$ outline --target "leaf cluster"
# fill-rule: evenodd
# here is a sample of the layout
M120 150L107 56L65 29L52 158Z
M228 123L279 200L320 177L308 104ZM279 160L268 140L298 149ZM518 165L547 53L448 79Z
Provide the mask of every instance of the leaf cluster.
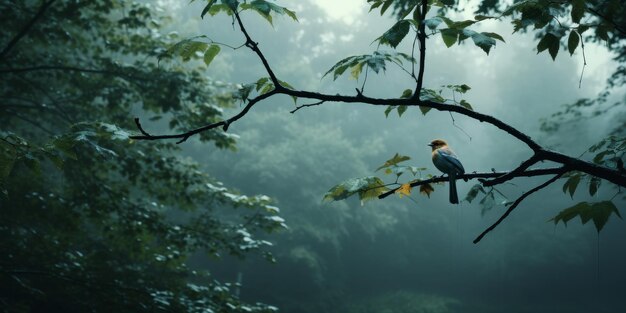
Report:
M210 80L203 72L206 67L192 64L158 64L158 57L166 52L191 60L200 55L208 64L217 52L216 46L194 39L176 43L179 39L175 33L161 34L168 21L156 4L119 1L57 1L5 59L0 88L0 200L0 249L0 306L9 311L207 312L275 312L276 308L261 304L245 304L235 294L235 285L217 282L209 273L187 266L188 258L199 254L215 260L227 255L241 257L257 254L270 260L268 234L288 227L270 198L262 195L249 196L238 193L202 171L202 166L176 155L180 148L170 143L138 143L128 138L133 114L150 115L157 126L170 129L185 129L223 119L223 110L234 105L231 86ZM10 6L0 5L3 15L16 17L5 23L0 42L9 42L38 9L39 2L17 2ZM201 134L201 140L213 142L217 147L233 149L237 136L215 130Z

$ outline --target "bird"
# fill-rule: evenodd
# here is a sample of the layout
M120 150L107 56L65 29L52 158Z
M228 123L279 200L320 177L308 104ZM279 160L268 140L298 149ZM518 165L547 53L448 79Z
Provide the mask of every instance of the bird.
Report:
M432 149L432 161L436 168L448 175L449 179L450 191L449 199L450 203L455 204L459 203L456 185L456 177L465 173L464 168L457 156L448 146L447 142L441 139L435 139L428 144Z

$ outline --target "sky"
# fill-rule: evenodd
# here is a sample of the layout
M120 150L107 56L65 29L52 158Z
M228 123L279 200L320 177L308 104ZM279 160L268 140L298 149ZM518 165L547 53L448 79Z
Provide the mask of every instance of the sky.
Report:
M352 312L366 312L368 307L385 306L399 301L423 310L397 310L393 312L531 312L585 311L612 312L626 308L626 300L617 295L624 293L626 254L623 250L626 229L623 221L612 218L599 237L592 225L572 221L567 227L545 222L561 210L580 201L597 201L611 196L614 191L605 187L595 199L588 196L584 187L570 199L562 193L560 182L528 198L508 219L478 245L471 244L472 239L501 215L502 205L483 214L477 201L452 207L447 202L447 186L438 186L430 198L414 194L411 199L394 197L362 205L354 199L330 203L321 201L324 193L334 185L349 178L376 175L375 169L396 153L411 156L410 165L427 168L426 173L439 175L430 162L430 151L426 144L436 138L445 138L460 157L468 173L512 169L531 154L528 148L504 132L463 116L433 111L424 117L417 109L409 109L400 119L394 112L386 118L381 108L360 104L327 103L291 114L294 104L289 97L278 97L259 104L228 130L240 136L237 153L221 151L194 142L184 147L185 152L203 164L209 173L248 194L266 194L275 199L291 229L275 238L279 264L272 266L255 263L216 266L216 276L233 277L237 271L244 273L244 293L256 300L281 304L285 312ZM468 84L472 89L463 97L478 111L494 116L525 132L545 146L577 156L602 137L610 125L606 116L550 134L539 131L540 120L579 98L597 96L615 65L604 47L586 45L587 64L579 89L583 55L578 51L571 57L562 51L554 62L547 53L536 54L534 38L527 34L513 34L508 21L485 23L475 30L497 32L505 38L488 55L470 43L446 48L437 35L428 40L425 87L437 89L446 84ZM378 47L372 42L394 23L391 18L369 13L365 1L324 1L278 2L297 11L299 24L286 17L276 18L273 27L256 15L242 15L248 29L280 79L287 81L298 89L351 95L364 81L321 76L337 61L347 56L373 52ZM253 82L267 74L250 50L224 50L206 72L217 80L236 83ZM244 40L228 17L198 18L202 3L178 7L186 18L176 25L182 35L206 34L213 40L239 46ZM379 97L397 97L414 84L404 71L389 66L386 72L368 78L364 94ZM511 201L544 179L520 179L498 188ZM458 182L460 198L477 182ZM397 49L411 53L408 40ZM335 309L322 306L337 302ZM622 209L625 202L615 199Z

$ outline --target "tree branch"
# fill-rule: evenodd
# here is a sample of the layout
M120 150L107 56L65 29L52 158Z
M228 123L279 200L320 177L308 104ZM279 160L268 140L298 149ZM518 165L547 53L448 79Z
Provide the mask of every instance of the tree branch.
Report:
M289 112L293 114L295 113L299 110L305 107L317 106L323 104L324 102L323 100L312 103L296 106L296 108Z
M129 136L129 138L137 140L151 140L174 139L181 139L175 143L179 144L186 141L190 137L201 132L216 128L222 126L224 131L227 131L231 123L236 121L245 116L252 107L258 102L278 93L277 89L276 89L250 100L243 110L237 114L226 120L210 124L182 133L169 135L152 135L145 131L140 123L139 118L135 118L135 122L142 135Z
M300 98L318 100L318 102L308 106L317 105L326 102L361 103L370 105L393 106L414 106L431 108L440 111L455 112L481 122L486 122L498 128L524 143L534 152L533 156L524 162L516 169L507 173L502 173L497 176L488 176L496 178L487 184L492 185L506 181L514 177L524 176L528 167L542 160L548 160L563 164L570 170L578 170L597 177L607 180L620 186L626 187L626 174L614 169L598 165L545 149L527 135L510 125L492 116L480 113L455 104L440 103L429 100L423 100L419 99L423 77L425 54L425 43L426 35L423 22L418 29L418 38L420 42L420 72L417 80L418 88L412 98L404 98L386 99L367 97L357 90L357 96L333 95L308 91L289 89L282 86L263 54L248 33L237 11L235 17L246 40L245 45L251 49L260 59L275 87L271 92L261 95L249 101L245 108L238 114L226 120L204 126L182 133L171 135L151 135L144 131L137 119L137 124L142 135L132 136L130 138L141 140L180 139L178 143L183 142L193 135L221 126L225 132L231 123L236 121L246 115L253 106L260 101L277 94L282 94ZM426 17L427 1L422 1L422 19ZM299 106L292 113L296 111L305 106Z
M614 28L616 30L622 34L626 35L626 29L625 29L614 20L607 18L607 17L596 10L592 8L587 8L589 12L590 12L594 14L600 18L610 23Z
M416 89L413 95L413 99L417 99L419 102L419 98L423 84L424 74L425 68L426 46L426 38L425 22L428 6L428 0L422 0L422 6L421 10L420 23L418 29L418 34L417 34L419 42L420 57L419 62L419 71L418 73Z
M528 191L518 198L497 221L480 234L473 242L475 244L479 242L485 235L495 229L503 220L507 218L510 213L528 196L551 184L557 180L563 175L567 172L567 167L561 167L562 172L554 176L554 177L538 186Z
M26 35L35 24L43 15L45 12L56 0L47 0L49 1L44 1L35 15L29 21L9 42L3 49L0 53L0 62L3 62L6 57L20 40Z
M520 166L504 175L498 177L494 179L490 180L483 181L483 185L488 187L503 183L514 178L518 176L518 174L523 172L531 166L535 164L541 160L540 156L538 154L534 154L533 156L520 164Z
M523 171L518 173L515 177L528 177L541 176L555 174L562 174L566 171L561 167L553 167L555 168L536 169ZM474 173L468 173L461 175L456 176L456 180L465 180L491 178L500 177L508 174L512 172L486 172L478 173ZM423 180L411 183L411 188L427 184L443 182L449 182L449 176L440 176L438 177L434 177L430 179ZM390 190L378 196L379 199L383 199L395 193L395 192L399 187Z
M275 88L278 90L285 89L280 83L270 66L267 60L263 54L258 47L257 43L253 41L243 24L238 12L235 12L234 15L240 27L240 28L246 39L245 45L256 53L259 58L264 66L271 80L274 84Z

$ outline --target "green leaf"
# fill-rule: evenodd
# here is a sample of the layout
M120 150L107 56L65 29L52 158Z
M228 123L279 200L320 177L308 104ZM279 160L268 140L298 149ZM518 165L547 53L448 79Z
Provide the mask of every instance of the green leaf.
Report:
M478 33L474 32L471 36L472 39L475 45L479 47L488 54L491 48L492 47L496 45L496 41L485 33Z
M425 25L430 29L434 31L435 30L437 29L438 25L442 23L444 21L439 17L435 17L428 19L424 20Z
M391 47L395 49L398 45L404 38L407 35L410 28L410 24L409 20L400 20L395 24L381 36L375 40L378 40L380 44L392 46Z
M539 53L547 49L548 49L549 53L553 59L554 61L558 53L560 38L555 36L551 33L546 33L546 34L539 42L537 46L538 53Z
M495 194L494 194L493 190L488 191L479 203L481 207L481 215L483 215L492 209L496 206Z
M399 107L398 105L398 109L397 111L400 118L404 112L408 109L408 106L406 105L400 105Z
M274 89L274 84L270 83L268 84L266 84L264 88L259 92L260 95L265 94L269 92Z
M207 5L206 5L201 13L201 17L203 20L203 18L209 11L213 5L216 1L217 0L209 0Z
M573 54L579 44L580 38L576 31L575 30L571 30L568 39L568 49L570 53L570 55L574 55Z
M238 99L241 99L242 101L246 101L253 88L255 87L255 84L246 84L244 85L239 87L237 91L233 96ZM271 87L273 88L273 84Z
M204 42L198 41L195 39L202 38L206 38L206 36L193 36L195 37L188 38L178 42L166 50L167 51L158 57L159 61L166 56L173 56L177 55L181 57L185 61L189 60L196 55L197 52L204 52L207 48L210 45Z
M381 17L385 12L390 6L390 5L394 2L390 0L386 0L381 8L380 13Z
M462 99L460 102L460 105L467 109L472 110L473 110L472 106L465 100Z
M30 153L27 153L23 155L23 162L26 166L26 167L32 171L35 175L40 176L42 173L40 160Z
M473 18L477 21L481 21L487 19L493 19L498 17L490 16L481 15L477 15Z
M592 196L594 196L597 192L598 189L601 184L601 179L598 179L600 178L594 176L594 177L591 178L589 184L589 194Z
M620 219L622 218L617 208L612 201L604 201L595 203L581 202L569 208L563 210L549 221L552 221L556 224L562 221L567 226L567 222L576 217L580 217L582 224L586 224L589 220L593 220L596 229L598 233L602 230L604 226L612 214L615 213Z
M221 0L222 3L228 7L231 11L236 12L237 10L238 4L239 6L239 1L235 0Z
M598 234L602 229L608 220L611 214L614 213L621 219L621 216L617 208L612 201L601 201L603 202L594 203L592 206L593 213L592 218Z
M505 42L504 38L500 35L496 33L490 32L485 32L481 33L484 34L489 37L499 40L502 42Z
M580 212L589 208L589 204L586 202L581 202L569 208L563 210L556 215L556 216L549 220L549 221L553 221L556 225L558 222L563 222L565 226L571 219L572 219L580 215Z
M99 129L98 135L108 140L118 140L125 141L129 139L130 135L131 134L115 125L106 123L96 123L96 125Z
M282 86L288 89L295 90L295 88L290 84L285 81L281 80L278 80L281 86ZM297 104L297 101L298 97L294 96L290 96L294 102L294 104Z
M55 147L68 157L74 160L78 159L76 152L74 149L76 142L71 136L64 136L62 137L56 138L56 139L52 141L53 146Z
M575 23L580 23L580 21L584 15L585 11L585 0L573 0L572 3L572 8L571 13L572 21Z
M273 20L271 14L273 12L280 15L286 14L292 18L293 20L297 21L297 16L296 18L295 12L288 10L285 8L264 0L255 0L250 3L243 3L241 6L242 10L252 9L258 13L263 17L271 24L273 24Z
M413 20L418 24L422 23L421 22L421 8L418 6L416 6L413 12Z
M568 191L571 197L573 198L573 194L574 194L581 179L581 175L575 175L571 177L570 177L567 182L568 187Z
M365 61L368 67L372 69L375 73L379 73L380 69L381 70L385 71L386 67L385 66L385 61L384 56L377 51L375 51L372 55L372 56L366 58Z
M466 20L464 21L457 21L449 23L447 21L447 23L450 27L451 28L459 30L462 30L467 27L472 25L477 22L473 20ZM446 19L444 19L444 22L446 22Z
M458 31L455 29L446 28L448 29L441 29L440 33L445 44L448 48L455 44L457 40L458 36Z
M357 79L365 65L376 73L386 70L386 60L397 64L401 66L403 64L403 60L411 62L416 61L412 57L404 53L375 51L375 52L369 55L360 55L347 57L341 60L331 67L323 76L333 73L333 79L335 80L349 68L352 69L351 73L353 78Z
M401 97L402 98L408 98L412 97L413 93L413 90L411 89L405 89L402 94Z
M379 0L378 1L374 1L370 7L369 12L370 12L376 8L378 8L381 4L382 6L383 2Z
M476 198L479 193L487 194L486 193L481 184L475 184L468 192L465 198L465 200L469 202L470 203Z
M579 34L583 34L585 31L589 29L589 26L587 25L579 25L577 28L577 30Z
M362 70L364 63L359 63L353 67L352 68L351 73L351 77L356 80L359 76Z
M299 21L295 12L296 11L292 11L286 8L283 8L284 11L287 16L291 17L294 21L298 22Z
M219 45L214 44L210 46L209 47L205 52L204 55L204 63L206 64L207 68L211 63L215 57L220 51L221 49Z
M387 118L389 114L394 108L395 110L396 106L390 105L385 109L384 113Z
M55 166L58 169L62 169L64 164L64 160L63 159L58 153L53 153L57 151L50 151L46 149L44 149L45 155ZM1 181L2 181L1 177L0 180Z
M16 157L16 153L14 148L9 146L9 144L4 142L5 141L0 141L0 182L4 181L10 174L13 168L15 161Z
M463 93L463 94L470 90L472 88L465 84L461 84L463 85L449 85L441 86L450 89L456 92Z
M410 157L408 156L399 155L397 152L392 158L388 160L382 165L375 170L376 171L380 170L381 169L397 165L397 164L402 162L405 161L410 160Z
M605 41L608 41L609 39L608 32L608 28L606 24L600 24L596 29L596 35L600 38Z
M217 14L221 12L225 12L228 16L232 16L233 14L233 12L229 6L225 4L215 4L211 6L208 12L211 16L215 16Z
M369 177L349 179L331 188L324 196L323 200L334 201L342 200L358 193L361 200L368 200L374 198L388 190L380 178L372 176Z
M269 77L264 77L257 80L256 85L256 91L258 91L269 81Z

